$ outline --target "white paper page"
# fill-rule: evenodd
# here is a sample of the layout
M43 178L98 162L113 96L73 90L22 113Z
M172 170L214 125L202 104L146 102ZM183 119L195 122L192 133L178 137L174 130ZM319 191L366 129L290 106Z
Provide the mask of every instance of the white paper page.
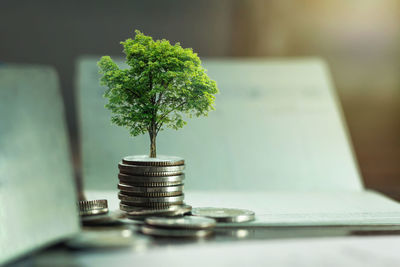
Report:
M79 229L78 213L76 203L75 185L72 171L62 99L59 90L58 78L54 69L45 66L3 65L0 68L0 265L6 261L76 233Z
M185 186L187 190L234 190L238 191L289 190L303 191L318 190L333 191L342 190L361 191L362 187L357 169L341 118L340 109L335 100L328 72L324 63L318 60L301 59L297 60L203 60L210 77L217 81L220 92L216 99L216 111L210 112L208 117L190 119L185 127L178 131L171 130L160 132L158 139L158 153L185 157L187 166ZM101 97L105 89L100 87L97 63L100 57L85 57L78 62L77 73L77 92L81 129L83 160L83 175L87 189L114 189L117 182L117 164L123 156L135 154L147 154L149 150L149 136L130 137L126 129L112 125L110 121L110 112L103 107L107 101Z
M253 192L198 191L185 191L185 203L195 207L216 207L249 209L256 213L256 220L252 222L242 224L242 226L310 226L333 225L388 225L392 224L396 225L400 225L400 205L396 202L382 195L372 191L354 192L264 192L257 191ZM118 191L88 191L86 195L90 199L107 198L111 209L119 209ZM232 224L233 227L237 227L237 224Z

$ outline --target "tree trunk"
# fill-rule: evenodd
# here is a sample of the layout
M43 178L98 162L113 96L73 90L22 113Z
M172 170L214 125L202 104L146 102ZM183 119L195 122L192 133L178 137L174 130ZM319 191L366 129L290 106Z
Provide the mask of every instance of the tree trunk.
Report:
M150 157L152 158L156 158L157 155L156 150L156 135L157 135L155 131L151 131L149 132L150 138Z

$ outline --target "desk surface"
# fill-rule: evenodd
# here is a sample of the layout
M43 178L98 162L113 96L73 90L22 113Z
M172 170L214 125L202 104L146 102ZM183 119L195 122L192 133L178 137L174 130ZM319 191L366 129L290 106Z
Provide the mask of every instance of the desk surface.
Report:
M330 264L335 265L339 262L349 264L353 266L369 266L368 263L377 263L384 264L394 259L400 261L398 254L390 254L390 246L399 248L400 242L400 226L359 226L305 227L269 227L250 229L234 229L218 228L214 236L206 239L196 240L160 238L153 238L137 233L138 225L125 225L109 227L84 228L81 235L90 234L97 235L96 245L77 248L76 243L74 249L64 243L24 259L20 262L39 266L72 265L85 265L102 266L113 263L123 266L133 262L140 266L146 262L146 266L174 263L179 266L189 262L195 266L204 264L219 265L224 264L242 265L244 260L258 265L269 262L282 266L290 266L289 255L298 256L297 266L318 266L325 257L331 258ZM110 247L110 237L119 233L126 237L121 239L120 246L116 243ZM131 235L127 238L126 231L130 231ZM191 256L195 257L190 261Z

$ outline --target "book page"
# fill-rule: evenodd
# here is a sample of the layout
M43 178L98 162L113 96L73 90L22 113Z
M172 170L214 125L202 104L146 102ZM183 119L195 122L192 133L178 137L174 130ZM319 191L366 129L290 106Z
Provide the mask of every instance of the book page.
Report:
M345 191L309 192L283 191L279 192L275 191L264 192L256 191L252 192L218 191L195 191L185 190L185 203L194 207L214 207L248 209L254 211L256 215L256 220L251 222L241 224L241 226L252 227L279 226L317 226L340 225L400 225L400 205L396 202L380 194L373 191L367 191L355 192ZM87 191L86 196L90 199L108 198L110 209L119 210L119 202L117 190L104 191ZM237 224L222 224L226 227L237 227Z
M178 131L168 130L158 133L158 153L184 157L187 162L185 188L195 190L231 190L242 191L265 190L347 190L358 191L362 189L359 175L341 116L340 107L336 100L326 67L322 61L311 59L287 60L235 60L205 60L204 64L208 71L209 76L217 82L220 92L216 98L215 111L210 112L208 117L188 119L188 124ZM80 114L83 160L83 174L87 189L114 189L117 182L118 162L124 156L138 154L149 154L149 137L145 135L131 138L128 130L111 124L111 113L103 107L108 100L101 98L105 89L99 86L99 75L96 63L99 58L83 58L78 62L77 91Z

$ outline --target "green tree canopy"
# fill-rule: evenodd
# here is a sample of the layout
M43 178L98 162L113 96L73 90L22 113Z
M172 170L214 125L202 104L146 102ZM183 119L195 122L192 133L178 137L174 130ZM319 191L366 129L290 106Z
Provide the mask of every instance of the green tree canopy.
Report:
M150 157L156 157L156 138L159 131L169 128L176 129L182 128L186 124L185 117L200 116L206 116L210 110L214 109L215 96L218 92L216 83L207 76L206 71L201 65L201 61L191 48L182 48L179 43L171 45L169 41L164 39L155 41L150 37L136 30L135 38L122 42L128 68L122 69L108 56L103 56L98 63L102 76L101 84L108 87L104 95L109 100L105 107L112 111L111 121L117 125L127 127L133 137L148 132L150 137Z

